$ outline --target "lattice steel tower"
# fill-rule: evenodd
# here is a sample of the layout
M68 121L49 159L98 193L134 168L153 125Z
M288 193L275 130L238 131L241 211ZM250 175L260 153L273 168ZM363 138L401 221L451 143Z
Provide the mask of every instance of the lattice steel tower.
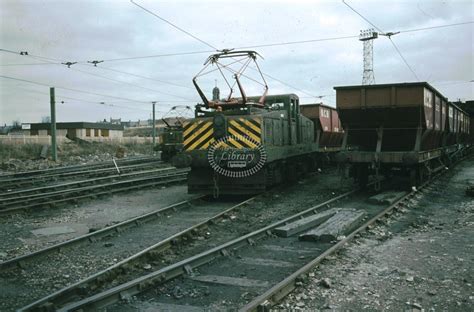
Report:
M368 29L366 30L361 30L360 33L359 40L363 42L363 75L362 84L365 85L375 84L375 81L373 65L373 40L378 38L378 33L372 29Z

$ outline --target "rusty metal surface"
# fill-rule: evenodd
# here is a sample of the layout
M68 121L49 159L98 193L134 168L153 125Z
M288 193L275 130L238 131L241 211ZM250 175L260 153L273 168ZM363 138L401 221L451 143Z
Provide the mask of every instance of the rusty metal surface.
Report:
M300 105L301 114L314 122L315 139L317 140L318 130L320 135L318 144L320 148L340 147L342 145L343 131L337 110L335 108L321 104Z
M426 151L449 145L467 142L468 132L466 125L467 114L454 104L448 102L444 96L426 82L421 83L388 84L364 86L335 87L339 116L345 129L349 129L348 144L366 151L375 151L377 140L376 130L383 128L383 138L381 144L381 152L421 150Z

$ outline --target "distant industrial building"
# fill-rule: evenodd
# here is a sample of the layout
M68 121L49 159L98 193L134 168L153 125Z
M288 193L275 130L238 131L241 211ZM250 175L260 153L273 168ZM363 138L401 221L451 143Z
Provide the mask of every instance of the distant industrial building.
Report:
M57 136L61 136L71 138L79 138L83 139L97 137L118 138L123 137L123 131L124 127L120 124L104 123L80 122L60 122L56 124L56 129ZM29 124L22 124L23 134L33 136L46 136L51 134L51 127L50 123L33 123Z

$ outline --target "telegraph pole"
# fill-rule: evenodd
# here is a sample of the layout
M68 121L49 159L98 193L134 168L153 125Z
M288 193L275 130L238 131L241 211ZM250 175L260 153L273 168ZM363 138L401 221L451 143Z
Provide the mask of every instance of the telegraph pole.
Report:
M50 87L50 107L51 113L50 111L51 117L51 139L52 159L53 161L57 161L57 155L56 134L56 121L55 100L55 91L54 87Z
M153 126L152 133L153 139L152 143L153 152L156 144L156 128L155 111L155 107L156 101L153 101L152 104L152 110Z

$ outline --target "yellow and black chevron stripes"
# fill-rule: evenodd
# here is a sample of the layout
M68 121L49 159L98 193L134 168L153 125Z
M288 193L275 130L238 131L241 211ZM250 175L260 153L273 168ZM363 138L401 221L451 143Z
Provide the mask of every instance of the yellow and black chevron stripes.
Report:
M245 140L239 141L243 147L250 148L254 148L258 145L254 143L261 143L261 126L260 119L254 118L242 118L230 119L228 125L228 131L230 135L237 137L242 136L247 137L251 140Z
M213 136L213 132L212 121L207 121L199 120L201 121L190 122L184 126L183 136L183 140L184 149L187 151L198 149L206 149L214 140Z
M227 121L229 138L221 142L219 142L217 148L234 148L238 149L249 148L256 148L259 143L261 143L261 122L259 118L241 118L228 119ZM210 145L216 141L213 135L213 123L209 120L198 120L184 124L183 141L185 151L198 150L207 149Z

